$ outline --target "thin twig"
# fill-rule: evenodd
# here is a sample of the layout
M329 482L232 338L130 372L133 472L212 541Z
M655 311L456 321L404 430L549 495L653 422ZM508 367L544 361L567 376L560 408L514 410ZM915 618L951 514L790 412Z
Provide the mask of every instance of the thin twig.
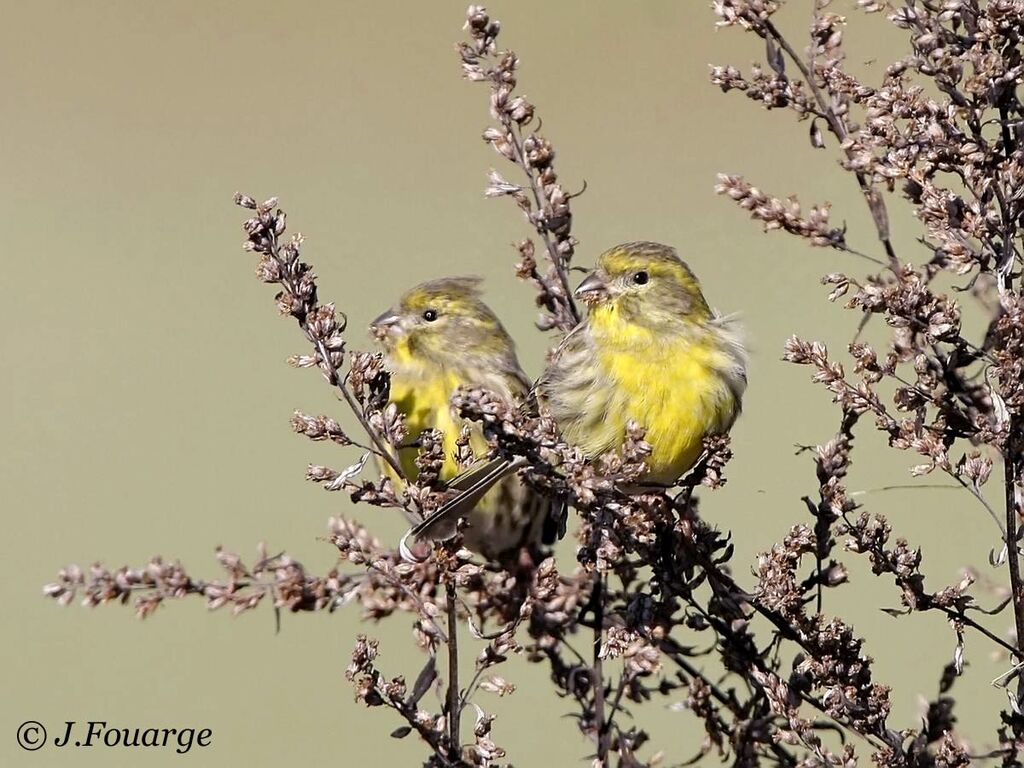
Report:
M594 719L597 730L596 734L597 758L601 766L606 765L609 748L609 742L605 719L605 701L602 652L603 641L604 607L606 586L604 574L597 574L591 599L595 616L593 631L594 637L593 642L592 687L594 699Z
M948 608L943 606L932 606L939 610L950 618L960 622L966 626L974 629L1018 659L1024 659L1024 651L1016 647L999 637L977 622L970 618L965 614Z
M451 759L461 761L460 723L462 704L460 695L458 669L458 622L456 589L453 578L448 577L445 581L447 608L448 637L447 641L448 659L447 711L449 750Z
M1017 504L1017 491L1019 476L1020 458L1015 452L1013 436L1017 433L1017 418L1010 418L1010 432L1011 438L1008 442L1008 448L1004 455L1004 475L1007 559L1016 633L1016 648L1024 650L1024 587L1021 580L1017 535L1019 524Z
M814 75L808 68L806 64L777 29L770 19L764 19L764 29L797 66L810 88L831 132L842 142L846 141L848 134L845 124L835 113L818 86ZM865 173L858 170L854 173L865 198L880 240L884 247L892 268L899 268L899 262L890 239L888 224L888 215L884 201L875 189ZM852 150L845 149L844 153L852 159Z

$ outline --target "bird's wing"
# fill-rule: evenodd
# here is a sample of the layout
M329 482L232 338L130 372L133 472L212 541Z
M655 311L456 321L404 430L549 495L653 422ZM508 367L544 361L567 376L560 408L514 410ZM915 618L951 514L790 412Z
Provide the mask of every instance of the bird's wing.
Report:
M414 540L443 541L456 535L458 519L468 516L479 501L494 485L526 463L524 459L517 458L511 461L503 458L497 458L473 466L450 482L447 487L461 491L459 495L441 506L425 519L411 528L404 538L410 537Z

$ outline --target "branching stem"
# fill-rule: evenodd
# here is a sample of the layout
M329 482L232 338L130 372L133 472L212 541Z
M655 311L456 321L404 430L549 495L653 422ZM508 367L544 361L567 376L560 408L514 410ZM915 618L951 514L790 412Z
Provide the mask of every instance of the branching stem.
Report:
M798 68L808 85L830 130L841 143L848 139L848 132L846 126L836 113L818 86L815 77L805 62L796 52L775 26L769 18L764 23L764 34L768 35L782 49ZM854 171L858 183L863 193L876 228L878 238L882 242L892 268L899 268L899 262L890 238L888 216L884 201L875 189L866 173L859 171ZM852 150L843 150L847 157L852 157Z

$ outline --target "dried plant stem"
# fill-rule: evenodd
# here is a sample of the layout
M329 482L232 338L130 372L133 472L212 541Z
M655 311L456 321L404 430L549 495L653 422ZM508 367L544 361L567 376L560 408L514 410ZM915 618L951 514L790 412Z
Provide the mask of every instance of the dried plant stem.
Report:
M983 496L980 491L957 474L951 472L947 472L961 487L969 491L981 504L992 518L999 530L1002 538L1006 540L1007 532L1003 522L996 511Z
M945 607L939 606L938 609L948 617L953 620L957 621L977 631L1009 653L1019 659L1024 659L1024 650L1013 645L1002 639L980 624L976 622L963 613L955 611Z
M692 678L700 680L707 688L711 697L728 710L738 719L744 719L746 715L733 692L725 693L717 683L702 672L693 664L687 660L687 651L671 638L664 638L659 646L684 672ZM793 766L797 763L796 758L779 743L773 743L770 747L780 765ZM725 719L719 714L715 718L720 729L725 733L733 735L733 730Z
M526 177L526 185L509 184L493 169L489 175L490 184L484 194L489 197L510 196L543 241L551 268L543 274L536 269L531 239L516 245L522 260L516 267L518 276L533 283L538 290L537 305L546 309L537 325L545 331L556 327L567 333L582 320L569 283L569 266L577 242L571 234L572 215L570 201L575 195L566 192L560 184L554 165L555 150L551 143L527 126L540 124L534 105L523 96L514 94L519 60L512 50L497 50L496 41L501 29L500 21L492 20L483 6L471 5L467 10L467 28L470 39L456 46L462 61L463 74L468 80L490 83L490 114L501 126L488 128L482 136L499 154L518 168Z
M450 757L457 762L461 761L461 743L460 739L462 702L460 697L458 666L459 661L458 644L458 623L456 586L453 579L449 578L445 580L447 609L447 646L448 656L447 715L449 750Z
M309 329L308 319L304 316L297 321L307 338L313 345L322 363L320 367L330 385L337 388L375 447L374 453L381 457L401 478L406 476L393 452L377 431L368 420L331 361L331 355L324 342ZM270 250L273 257L279 262L283 261L280 251L277 233L269 232ZM288 277L283 274L279 283L289 292L295 294L299 292L299 287Z
M610 705L605 725L605 730L610 733L612 728L614 719L617 712L620 711L622 698L630 682L631 676L625 673L620 676L616 689L615 695Z
M821 117L825 119L831 132L843 143L848 137L848 132L844 123L836 114L819 88L811 71L770 19L765 19L764 24L765 33L785 52L798 68L809 86L819 107ZM874 188L866 174L860 171L854 171L857 181L864 195L876 228L877 234L885 249L891 267L898 268L899 262L890 239L888 216L884 201ZM844 150L848 157L852 155L849 150Z
M605 575L598 574L595 581L592 599L594 610L592 684L594 700L595 737L597 749L597 760L601 766L606 766L610 743L610 719L606 723L605 712L605 699L602 651L603 643L605 591Z
M816 709L827 717L838 727L864 740L877 750L885 747L873 734L864 732L845 720L830 713L828 709L818 698L805 692L796 692L800 700ZM748 603L761 615L774 625L780 637L792 641L807 653L813 654L813 649L809 648L793 626L771 609L760 604L753 599ZM725 585L727 594L747 594L727 575L712 564L706 567L709 582L714 590L718 590L721 585ZM729 625L708 612L704 607L691 596L686 596L687 602L698 611L723 635L732 638L735 634ZM770 671L761 659L753 659L753 668L760 672ZM716 580L720 585L715 586Z
M333 369L328 378L329 383L339 389L344 399L355 415L360 424L370 437L376 449L375 453L379 456L401 477L405 476L401 466L395 455L368 421L352 395L339 376L336 369ZM322 341L316 341L317 354L323 355L327 352Z
M1017 233L1016 218L1010 211L1004 194L997 183L995 189L1003 220L1004 228L1000 269L1008 273L1012 270L1012 261L1017 252L1014 246L1014 240ZM999 100L998 107L1004 153L1009 157L1013 156L1016 151L1016 143L1013 138L1010 128L1011 119L1009 113L1010 99L1015 97L1014 89L1006 88Z
M1012 447L1017 429L1017 419L1010 419L1010 443L1011 449L1006 452L1004 459L1004 475L1007 558L1016 634L1016 646L1018 650L1024 650L1024 590L1022 583L1018 550L1018 534L1019 524L1017 502L1017 489L1020 472L1020 456Z
M475 671L469 683L462 692L460 696L459 703L460 708L464 708L470 700L477 689L479 683L488 667L481 665Z
M527 160L521 130L518 124L506 117L501 121L508 132L515 155L516 162L523 170L527 177L532 195L539 211L552 208ZM570 286L564 257L558 251L546 227L538 225L537 229L544 241L546 249L558 276L561 287L564 293L566 303L576 323L581 322L581 317L573 297L573 291Z
M381 568L374 563L367 566L367 570L377 573L389 584L403 593L411 603L417 607L419 615L425 618L436 630L441 641L447 643L449 635L438 623L426 606L422 597L403 583L391 573Z
M805 640L795 626L774 610L762 604L739 586L729 574L695 550L692 553L705 571L708 577L709 584L715 592L720 590L727 595L742 595L753 609L774 626L780 637L792 641L805 652L813 656L815 651ZM803 692L797 692L801 699L821 712L843 729L863 739L877 749L885 746L874 734L864 732L845 720L836 717L815 697ZM731 635L732 631L726 623L717 620L689 595L681 595L695 608L701 612L707 620L726 634ZM756 667L761 671L768 671L760 660L755 660Z

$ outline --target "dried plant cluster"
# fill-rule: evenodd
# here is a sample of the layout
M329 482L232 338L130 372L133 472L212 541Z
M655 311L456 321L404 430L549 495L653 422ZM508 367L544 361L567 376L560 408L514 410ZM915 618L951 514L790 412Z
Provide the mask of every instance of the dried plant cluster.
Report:
M806 216L795 198L784 201L763 193L740 177L722 174L717 190L748 210L768 230L781 229L821 246L852 252L878 265L878 270L861 278L836 272L823 277L831 302L846 297L846 307L860 313L862 325L878 314L888 326L885 347L852 340L847 365L820 343L790 338L783 358L814 369L813 381L826 386L842 416L838 434L818 450L819 501L806 500L815 522L802 551L814 555L818 573L842 578L845 571L835 554L836 537L843 537L845 552L867 555L873 573L894 580L906 612L937 610L947 618L958 643L922 729L895 732L887 727L885 692L858 685L857 731L872 739L878 764L962 764L989 756L1007 765L1019 765L1022 731L1020 668L1024 638L1024 606L1018 554L1021 519L1022 424L1020 234L1024 181L1020 141L1024 112L1016 92L1024 74L1021 55L1024 3L1009 0L888 3L858 0L862 11L881 14L908 35L907 54L886 68L881 82L868 83L847 69L843 50L844 18L816 0L806 48L799 53L772 20L781 3L721 0L713 4L721 26L738 27L765 40L765 65L744 74L732 66L712 66L711 81L726 91L739 91L768 108L789 110L809 125L811 147L838 150L840 168L853 175L868 205L882 253L850 247L850 233L828 226L829 205L817 206ZM991 566L1005 571L1007 599L986 613L1010 613L1013 629L1007 640L978 621L981 610L969 592L973 577L932 593L925 587L921 551L893 535L886 519L857 508L843 487L852 452L854 424L870 420L895 449L916 454L911 474L943 473L963 487L994 520L1002 540L991 556ZM973 632L1005 654L1011 666L1001 681L1010 702L988 745L970 751L954 731L954 700L947 692L964 667L966 635ZM914 249L898 254L890 235L887 197L907 200L924 229ZM982 489L997 463L1002 465L1000 504L991 504ZM954 292L973 303L967 324ZM771 708L781 714L786 707L781 688ZM793 553L796 539L783 547Z
M959 766L987 758L1018 766L1024 731L1019 678L1024 659L1024 595L1018 556L1024 437L1024 310L1018 257L1024 201L1021 140L1024 112L1015 92L1024 72L1020 51L1024 1L857 2L908 32L909 52L871 85L846 69L843 48L844 19L816 0L804 44L793 44L775 25L775 0L714 0L719 26L736 27L765 40L765 63L744 73L732 66L712 67L711 82L808 123L811 150L834 148L864 195L879 244L852 247L853 234L830 224L828 204L810 208L765 194L739 176L722 175L717 188L770 230L783 230L818 246L852 253L875 265L867 276L832 273L822 281L865 321L879 314L889 330L885 348L854 340L846 366L821 343L790 338L784 359L811 368L836 402L838 431L814 451L817 488L784 538L758 557L754 582L743 586L732 576L730 539L701 520L695 489L720 487L731 452L727 437L706 440L704 456L690 474L663 492L625 493L650 451L641 425L632 426L620 451L591 460L562 440L551 419L518 411L484 390L461 390L453 404L465 418L481 424L493 454L525 460L524 480L574 510L575 564L548 557L508 570L478 560L454 541L408 560L351 520L332 519L329 528L340 564L324 577L310 574L293 558L260 550L253 565L220 550L221 579L202 581L157 557L142 569L67 568L45 592L63 602L131 602L143 617L169 599L195 595L239 613L269 601L277 611L332 610L354 602L368 621L407 615L426 661L412 682L384 673L376 640L360 635L345 673L362 704L392 711L398 739L415 733L425 745L426 766L501 765L507 751L496 743L485 696L514 695L515 685L496 670L513 655L546 666L554 690L572 707L575 726L591 740L593 765L647 766L685 758L727 761L736 765L851 766L868 759L881 766ZM258 255L257 277L278 287L277 307L297 322L310 347L290 360L298 368L317 368L353 413L362 434L352 437L333 416L294 413L294 432L363 454L345 470L310 465L308 479L361 503L399 509L415 523L449 497L440 481L441 441L433 431L418 435L420 476L400 490L387 478L366 479L371 455L402 476L395 449L410 436L388 396L389 378L380 357L347 348L344 314L318 300L316 279L274 198L263 203L239 194L235 202L249 211L246 248ZM516 93L519 58L497 47L500 24L472 5L458 51L465 77L489 88L491 123L482 136L518 175L514 182L492 169L485 195L512 198L542 243L540 262L532 239L519 243L516 273L536 289L540 329L568 331L580 320L567 279L573 254L571 199L555 173L553 144L539 134L534 105ZM916 454L913 474L944 473L965 489L965 500L995 518L1001 540L990 565L1005 576L1008 599L985 614L1006 612L1010 635L990 630L970 592L972 578L933 592L926 588L920 551L894 535L886 519L859 508L846 488L856 429L873 423L895 449ZM847 583L847 559L860 555L899 591L903 614L934 610L949 621L957 653L937 675L938 693L914 728L890 724L890 688L876 679L862 639L845 619L825 613L824 592ZM1006 654L1008 705L987 744L970 746L957 734L952 685L963 672L970 635ZM643 726L644 703L654 700L691 714L706 734L691 756L683 744L652 744ZM899 194L908 199L923 227L916 254L900 255L890 236L887 200ZM980 308L978 327L966 328L959 302L939 289L943 276ZM474 640L475 675L459 682L460 629ZM998 464L1002 467L1000 503L991 504L982 489ZM467 466L474 458L464 434L458 459ZM475 715L470 736L459 719L470 707Z

